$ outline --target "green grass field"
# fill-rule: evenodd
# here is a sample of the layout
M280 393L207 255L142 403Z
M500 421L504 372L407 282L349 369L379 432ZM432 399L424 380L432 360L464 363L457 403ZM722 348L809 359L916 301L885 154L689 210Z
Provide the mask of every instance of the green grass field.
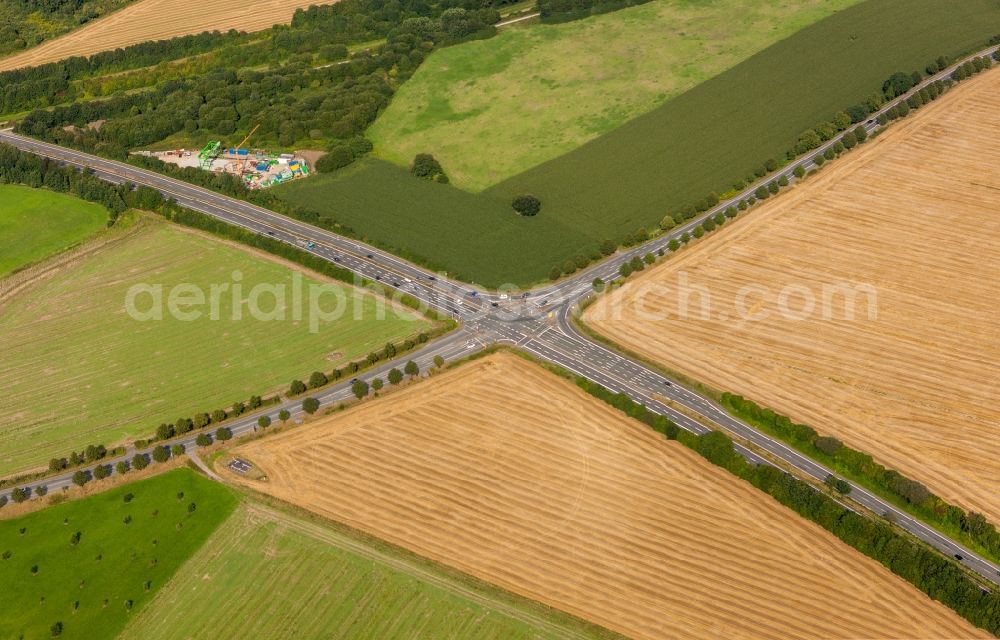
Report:
M28 265L35 263L81 242L105 226L109 217L108 211L98 204L88 202L69 195L14 185L0 185L0 278Z
M201 638L369 638L382 640L422 638L476 640L502 640L594 637L583 624L553 618L498 601L489 591L463 583L372 548L333 530L272 511L263 512L251 507L238 510L120 635L122 639L142 637L146 640Z
M406 167L416 153L429 152L442 162L453 184L476 192L580 146L749 57L754 53L859 0L718 0L710 3L681 0L655 0L647 4L568 23L505 30L495 38L437 50L402 87L368 133L379 156Z
M884 80L895 71L922 69L937 56L957 54L983 44L1000 30L1000 4L995 0L968 0L957 4L928 0L867 0L806 28L643 115L578 148L472 196L449 186L440 188L460 193L435 195L432 205L421 201L432 187L374 160L342 175L321 176L277 189L286 199L311 207L377 243L435 263L446 271L485 285L528 284L545 279L551 268L582 252L591 253L603 239L620 240L638 228L655 226L665 215L712 192L722 193L772 157L780 159L801 133L880 89ZM518 218L508 207L514 195L531 192L542 200L542 211L535 219Z
M56 505L14 520L0 521L0 553L11 552L0 564L0 638L50 638L50 628L59 621L63 626L61 638L93 640L116 637L119 631L154 595L232 512L237 500L229 489L207 480L188 469L179 469L77 501ZM71 537L80 532L78 544L71 544ZM134 498L126 504L124 494L134 494Z
M106 248L11 300L0 315L0 351L3 355L0 383L5 399L0 405L0 475L47 463L50 457L67 455L75 448L98 442L108 445L128 437L149 436L159 423L243 402L251 395L286 389L291 378L306 378L313 370L325 370L431 327L431 323L409 311L386 310L384 319L376 318L380 300L369 294L346 297L345 313L336 321L321 323L317 332L310 332L307 311L301 320L269 321L252 319L246 304L252 288L260 282L286 286L286 307L293 306L292 269L224 243L190 233L154 218L143 218L143 228L116 245ZM234 284L233 272L241 273L243 319L233 320L232 289L220 298L218 320L209 319L207 306L203 318L191 322L172 318L167 308L172 287L183 282L198 285L209 297L211 284ZM125 312L126 293L133 284L163 284L163 320L136 321ZM262 311L273 309L273 298L265 293L258 302ZM152 296L141 296L135 305L143 311L152 304ZM303 278L303 302L308 305L308 287L315 280ZM330 311L336 304L329 294L322 304ZM351 289L335 287L347 296Z

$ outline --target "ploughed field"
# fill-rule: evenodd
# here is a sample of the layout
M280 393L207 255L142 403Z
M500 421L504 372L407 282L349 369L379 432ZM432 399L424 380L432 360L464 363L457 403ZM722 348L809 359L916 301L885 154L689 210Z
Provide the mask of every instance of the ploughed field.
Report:
M986 514L991 521L1000 521L1000 389L997 376L1000 336L997 331L1000 234L1000 71L992 70L962 85L808 181L632 281L588 309L584 321L615 342L715 388L738 393L873 455L877 461L920 481L948 501ZM823 286L872 286L874 298L858 288L854 321L847 319L846 295L833 294L824 320ZM702 298L693 287L706 287L711 297L708 319L702 316ZM876 300L877 318L868 316L870 300ZM688 301L688 319L680 317L685 296ZM791 314L781 312L781 291ZM745 314L737 313L741 290ZM811 295L816 309L805 314Z
M256 488L543 603L635 638L753 638L972 637L979 632L874 562L677 443L665 439L543 369L509 353L479 359L382 398L283 434L243 445L237 452L259 466L267 481L244 481Z
M127 438L151 436L159 423L231 406L235 402L285 389L293 378L305 379L314 371L332 368L430 328L432 324L408 310L385 305L384 317L379 311L380 299L345 285L332 285L342 295L344 313L329 322L318 321L315 332L310 329L309 290L322 281L259 254L144 216L132 228L109 231L119 235L95 250L65 264L0 302L0 388L4 389L0 412L0 476L46 464L51 457L62 457L89 444L111 445ZM127 312L128 291L134 286L161 287L160 321L149 315L157 308L153 292L134 297L135 317ZM171 296L183 293L176 301L193 296L177 285L201 290L205 304L198 306L178 305L179 314L170 313ZM302 320L294 318L296 278L301 281ZM219 286L216 320L211 317L212 286ZM337 303L328 292L321 299L324 311L333 311ZM253 315L251 300L264 315ZM202 314L191 320L188 311Z
M201 2L194 0L141 0L110 15L60 37L15 55L0 59L0 71L57 61L73 56L83 56L153 40L159 40L206 31L236 29L242 31L264 30L275 24L290 22L295 10L318 3L314 0L219 0L212 2Z

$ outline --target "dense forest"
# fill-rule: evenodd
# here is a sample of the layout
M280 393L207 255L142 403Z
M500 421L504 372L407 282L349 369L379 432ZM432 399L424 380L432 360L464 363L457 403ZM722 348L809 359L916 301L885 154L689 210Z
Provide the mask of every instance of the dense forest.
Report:
M357 138L385 106L400 83L408 79L434 47L493 35L500 12L472 0L447 0L435 5L416 0L389 3L373 0L350 0L297 12L290 26L277 26L262 34L212 33L143 45L0 75L0 111L8 113L35 108L19 125L20 132L122 159L130 151L168 138L195 142L211 139L232 140L259 125L254 142L274 148L343 148L355 155L368 150ZM350 54L349 45L370 44ZM103 120L102 127L85 126Z
M0 56L33 46L74 29L90 21L127 5L134 0L0 0Z

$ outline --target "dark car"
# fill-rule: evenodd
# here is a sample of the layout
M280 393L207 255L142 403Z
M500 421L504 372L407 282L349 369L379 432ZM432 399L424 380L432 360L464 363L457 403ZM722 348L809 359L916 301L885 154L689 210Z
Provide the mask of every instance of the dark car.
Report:
M340 262L340 258L336 256L334 256L333 259L334 262Z
M664 381L664 384L669 387L671 387L674 385L669 381Z
M434 276L428 276L428 280L434 281L437 278Z
M954 558L957 560L961 561L964 559L962 555L960 554L954 554Z
M492 302L491 305L493 307L497 307L500 305L496 302Z
M366 253L366 257L370 259L374 257L373 254L368 253L367 255Z
M266 231L267 235L272 236L273 236L276 234L272 231Z
M394 287L400 287L400 283L397 281L393 281L393 283L392 283Z
M376 275L375 278L376 281L380 281L382 276L380 275Z

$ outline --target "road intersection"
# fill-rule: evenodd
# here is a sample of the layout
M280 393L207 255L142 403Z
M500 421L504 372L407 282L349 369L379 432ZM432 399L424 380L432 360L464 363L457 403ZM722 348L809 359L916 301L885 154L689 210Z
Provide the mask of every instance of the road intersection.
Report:
M578 329L572 318L581 303L593 293L592 281L597 277L606 282L618 277L620 266L636 257L669 252L668 242L690 232L704 220L751 196L757 187L783 176L795 183L792 166L770 175L714 208L652 240L620 253L559 282L530 291L485 292L422 268L386 252L245 202L150 171L0 130L0 141L49 159L87 169L107 181L149 186L176 200L181 205L251 231L307 250L359 276L359 284L378 282L391 293L406 294L426 308L456 319L459 328L408 354L364 372L358 378L368 381L385 377L389 370L413 359L423 372L431 368L437 355L449 362L472 355L492 344L507 344L598 384L615 393L622 393L694 434L706 433L712 424L732 435L741 454L755 464L779 463L819 482L834 472L730 415L712 400L665 377L661 373L600 344ZM890 517L899 526L995 584L1000 585L1000 568L861 487L853 486L849 498L874 514ZM289 410L293 422L303 419L300 399L288 401L226 423L236 436L256 431L258 416L267 414L276 424L279 410ZM353 398L348 380L313 393L323 406L330 406ZM72 471L26 484L30 487L46 486L49 491L71 486ZM954 66L916 86L915 91L952 73ZM195 448L195 433L170 441ZM870 133L879 128L876 114L864 125ZM125 456L100 461L107 465L132 456L132 450ZM836 143L836 138L812 153L819 154ZM812 169L811 162L804 162L803 169ZM9 495L11 488L5 488L0 495ZM884 107L889 108L913 92Z

